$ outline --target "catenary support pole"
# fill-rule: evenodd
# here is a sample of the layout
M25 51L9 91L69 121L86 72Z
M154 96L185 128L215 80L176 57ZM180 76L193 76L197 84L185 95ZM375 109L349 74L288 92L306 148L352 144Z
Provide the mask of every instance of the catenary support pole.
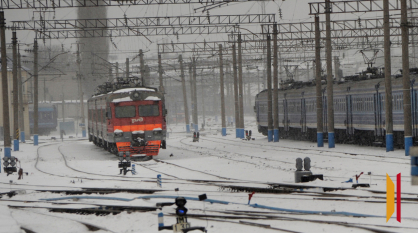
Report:
M142 49L139 50L140 64L140 75L142 83L143 86L147 86L149 84L145 82L145 70L144 59L144 55Z
M219 44L219 56L220 82L220 86L221 104L221 112L222 130L222 136L226 136L226 124L225 109L225 105L224 86L224 80L223 63L222 50L222 46L223 45Z
M271 61L271 39L270 35L267 35L267 67L266 65L267 71L267 87L268 93L267 91L268 98L267 96L268 101L267 105L268 112L267 110L268 116L268 142L272 142L273 140L273 128L272 101L272 88Z
M244 112L244 106L243 101L244 97L243 84L243 78L242 59L242 43L241 34L238 34L238 81L239 89L238 87L239 93L239 119L240 117L239 124L240 122L239 129L239 136L240 138L244 138Z
M77 56L78 74L79 93L80 106L81 122L82 137L86 137L85 121L84 112L84 102L82 86L83 86L82 83L81 62L79 46L79 43L77 43ZM127 60L128 62L130 61L128 60ZM129 66L129 64L126 65Z
M179 59L181 75L182 88L183 92L183 97L185 120L186 128L186 132L189 133L190 133L189 113L188 108L187 98L187 94L185 80L184 72L182 55L179 55Z
M341 81L341 77L339 75L339 58L338 56L334 56L334 66L335 80L337 81Z
M14 151L19 151L19 131L18 112L19 108L18 101L18 69L17 65L18 61L17 54L17 40L16 31L13 31L12 34L13 66L12 70L13 76L13 129L13 139Z
M159 81L159 91L163 93L165 92L164 89L163 79L162 74L163 74L162 65L161 58L161 54L158 54L158 65Z
M125 67L126 65L125 72L125 77L128 81L129 79L129 75L130 71L129 67L130 69L129 64L129 58L126 58Z
M193 126L192 124L192 129L194 132L194 127L193 125L195 124L194 119L195 104L194 99L193 79L193 59L192 61L189 65L189 76L191 99L191 115Z
M236 134L236 138L240 138L239 130L240 122L239 124L240 119L239 115L240 115L239 107L239 103L238 82L238 77L237 73L238 69L237 65L236 46L235 44L232 45L233 53L233 68L234 86L234 91L235 109L235 122Z
M2 87L3 109L3 122L4 144L4 157L11 157L11 140L10 129L9 106L8 88L7 65L6 43L5 30L6 25L3 11L0 11L0 23L1 55L1 59Z
M389 17L389 0L383 0L384 16L384 20L383 18L384 24L384 59L385 85L385 91L386 95L385 104L386 140L386 152L394 151L393 130L393 119L392 98L392 94L391 71L391 56L390 40Z
M194 56L193 59L193 92L194 108L195 109L193 118L194 124L194 128L195 132L197 132L199 131L198 122L198 114L197 89L196 78L197 80L196 65L196 60L197 60Z
M24 119L23 112L24 114L23 99L23 86L21 70L22 69L21 64L21 58L19 46L18 47L18 82L19 106L19 125L20 139L22 143L25 143L25 138L24 123Z
M204 128L205 124L205 105L204 101L205 97L204 84L204 78L202 74L201 76L201 91L202 103L201 101L202 105L202 129ZM201 75L203 71L203 70L202 68Z
M116 69L115 74L116 72L116 77L115 78L118 78L119 76L119 64L120 63L116 62ZM117 79L115 79L115 80L116 80Z
M273 72L273 109L272 107L273 113L273 126L274 142L278 142L279 140L279 124L278 93L278 50L277 39L278 35L277 24L274 24L273 27Z
M326 10L325 8L326 16L326 50L327 72L327 105L328 135L328 148L335 148L334 121L334 116L333 93L333 86L332 63L332 55L331 34L330 19L331 9L330 0L326 0Z
M316 91L316 100L317 122L317 146L319 147L323 147L323 110L322 93L321 86L322 88L321 71L321 62L320 53L321 47L320 40L319 17L317 14L315 17L315 69Z
M35 37L34 44L34 67L33 71L34 75L33 74L34 82L34 87L33 94L34 92L33 103L34 108L33 111L34 115L33 116L33 141L35 146L39 145L38 144L38 45L37 40Z
M402 49L402 69L403 87L404 121L404 131L405 151L405 155L409 157L409 152L410 148L413 144L412 130L411 111L411 101L410 86L409 63L409 49L408 45L409 41L409 31L407 15L407 0L401 0L401 27Z

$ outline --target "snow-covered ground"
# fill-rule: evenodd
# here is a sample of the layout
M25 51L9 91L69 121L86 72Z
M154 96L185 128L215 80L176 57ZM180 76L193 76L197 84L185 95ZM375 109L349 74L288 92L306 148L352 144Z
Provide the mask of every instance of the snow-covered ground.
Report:
M166 150L162 150L155 160L135 162L137 174L120 175L115 156L81 138L66 138L63 142L45 137L41 137L39 146L33 146L30 141L20 145L20 151L12 152L21 162L20 166L29 174L19 181L17 174L10 175L0 174L0 192L20 190L18 194L10 198L5 195L0 199L0 232L121 232L158 232L158 213L163 212L165 226L176 223L175 205L154 210L158 202L173 202L176 196L195 198L205 193L210 201L187 200L188 220L192 226L204 226L210 232L418 232L418 219L416 212L418 201L418 187L410 185L410 161L401 150L386 153L383 148L337 145L335 149L317 148L315 143L285 140L275 143L267 142L267 138L258 133L254 121L248 120L246 127L252 130L255 140L247 141L235 138L235 128L228 129L228 136L222 138L218 124L213 124L201 132L200 142L192 142L192 135L184 133L184 125L168 125L170 133ZM396 184L396 174L402 173L402 222L398 223L394 216L386 223L386 172ZM325 180L299 184L309 188L293 190L294 181L295 161L297 157L311 157L313 174L323 174ZM69 213L71 209L96 209L111 206L128 206L131 210L107 215ZM371 187L352 189L352 183L342 183L362 172L366 173L359 178L359 183L371 183ZM248 190L258 188L248 206ZM157 186L157 174L162 174L162 187ZM69 192L83 189L86 193L78 195ZM324 192L324 187L341 190ZM98 193L93 188L105 189Z

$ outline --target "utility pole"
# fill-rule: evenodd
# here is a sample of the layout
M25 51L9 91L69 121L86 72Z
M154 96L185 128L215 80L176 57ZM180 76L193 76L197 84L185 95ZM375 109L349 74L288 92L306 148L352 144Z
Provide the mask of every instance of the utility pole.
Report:
M277 41L278 33L277 26L276 22L273 26L273 60L273 91L273 121L274 119L273 124L274 142L278 142L279 140L279 118L278 99L279 101L278 94L278 46Z
M315 16L315 69L316 91L316 100L317 122L317 146L319 147L323 147L323 110L322 93L321 86L322 88L321 71L321 63L320 52L321 48L320 41L319 16L317 15L316 15Z
M33 77L34 79L34 96L33 103L34 107L33 112L34 112L33 119L34 122L33 129L34 145L37 146L38 144L38 45L37 40L35 37L34 44L34 73Z
M240 138L239 128L240 124L240 119L239 115L240 115L239 107L239 103L238 96L239 98L238 89L238 83L237 70L237 66L236 47L235 42L232 46L233 50L233 66L234 84L234 91L235 109L235 122L236 134L236 138Z
M147 85L145 85L145 72L144 59L144 55L142 49L139 50L140 64L140 74L142 82L143 87L144 86L147 86L148 84L147 82Z
M411 146L413 146L412 128L411 113L411 99L410 86L409 63L409 50L408 46L409 40L409 33L407 13L407 4L406 0L401 0L401 20L402 54L402 68L403 88L404 120L404 129L405 151L405 155L409 157L409 151Z
M199 131L198 120L198 109L197 98L197 94L196 75L197 77L196 70L196 60L197 60L194 56L193 59L193 92L194 106L195 104L194 109L195 109L193 118L195 130L195 132L197 132Z
M325 0L326 7L325 12L326 10L326 50L327 72L327 106L328 112L327 111L328 124L328 148L335 148L334 127L334 121L333 90L332 59L331 34L330 19L331 9L330 0Z
M17 45L17 40L16 31L13 31L12 34L13 57L13 119L14 117L13 124L13 129L14 137L13 135L14 141L14 150L17 151L19 150L19 131L18 112L19 108L18 101L18 70Z
M1 55L2 77L2 87L3 109L3 122L4 144L4 157L11 157L11 149L10 128L9 109L8 92L8 88L7 65L6 43L5 32L5 27L6 25L4 15L4 11L0 11L0 16L1 50Z
M222 46L223 45L219 44L219 60L220 78L220 85L221 103L221 112L222 130L222 136L226 136L226 128L225 109L225 105L224 86L224 80L223 63L222 50Z
M204 128L205 124L205 110L204 97L205 99L204 92L204 80L203 75L201 75L201 88L202 94L201 92L202 102L202 117L203 115L202 123L203 121L202 125L202 128ZM203 68L201 73L202 74L203 70Z
M164 89L163 80L162 73L163 73L161 61L161 54L158 54L158 65L159 81L159 91L163 93L164 93Z
M243 90L242 63L242 43L241 34L238 34L238 71L239 77L238 75L239 93L239 104L240 116L239 114L240 119L239 123L240 123L239 127L240 131L239 137L242 138L244 138L244 108L243 101L244 95Z
M25 143L25 139L24 122L24 118L23 113L24 109L23 104L23 85L21 71L21 60L20 49L18 49L18 86L19 92L18 90L19 98L19 125L20 139L22 143Z
M63 91L61 97L62 95L62 117L64 123L65 121L65 104L64 93Z
M272 142L273 140L273 125L272 106L272 85L271 80L272 82L271 71L271 38L269 34L267 36L267 67L266 65L267 71L267 76L268 104L267 103L268 111L268 142Z
M116 62L116 78L120 77L119 76L119 64L120 63Z
M130 74L129 65L129 58L126 58L126 73L125 74L126 80L129 80L129 72Z
M111 82L112 80L112 65L111 67L110 65L109 69L108 73L109 71L108 78L108 82Z
M393 132L393 119L392 98L392 94L391 71L391 60L390 39L389 16L389 0L383 0L384 16L383 23L384 29L384 64L385 70L384 68L385 76L385 91L386 95L385 104L385 110L386 142L386 152L394 151Z
M82 83L81 64L81 60L80 56L79 43L77 43L77 57L78 75L79 93L80 103L81 121L82 133L82 137L86 137L85 123L84 112L84 104L82 87Z
M335 75L335 79L338 81L341 81L341 77L339 75L339 58L338 56L334 56L334 64L335 72L334 70Z
M183 97L185 120L186 128L186 132L189 133L190 133L189 113L188 111L187 96L185 80L184 72L182 55L179 55L179 59L181 75L181 79L183 92Z
M191 104L192 110L191 115L193 123L193 125L194 125L195 124L194 117L195 113L194 112L196 111L196 107L194 99L193 79L193 59L192 61L189 65L189 80L190 84L191 100ZM194 126L193 127L193 131L194 130Z

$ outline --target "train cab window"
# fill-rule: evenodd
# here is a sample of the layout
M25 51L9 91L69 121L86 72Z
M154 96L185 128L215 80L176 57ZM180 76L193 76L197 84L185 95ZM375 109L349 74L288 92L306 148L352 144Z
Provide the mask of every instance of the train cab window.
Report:
M144 105L142 106L138 106L139 112L139 116L145 117L150 116L158 116L160 115L159 110L159 106L157 105Z
M115 117L118 118L124 118L135 117L136 115L136 111L135 106L118 106L116 107L115 108Z

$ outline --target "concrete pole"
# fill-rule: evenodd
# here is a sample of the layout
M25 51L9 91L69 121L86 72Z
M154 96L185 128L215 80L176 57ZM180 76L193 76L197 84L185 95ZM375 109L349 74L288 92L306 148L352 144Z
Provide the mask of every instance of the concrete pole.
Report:
M193 94L193 98L195 106L194 109L195 109L193 118L194 124L195 132L198 132L199 131L198 122L198 111L197 96L197 92L196 75L197 77L196 70L196 58L193 58Z
M194 97L193 80L193 60L189 65L189 80L190 84L191 100L191 106L192 110L191 115L193 123L194 124L195 124L194 119L194 114L196 106L195 107ZM193 129L194 131L194 127L193 125Z
M145 80L145 70L144 59L144 55L142 49L139 50L140 64L140 76L142 81L142 85L145 86L149 85L148 84L148 82L146 85Z
M62 117L64 123L65 121L65 102L64 93L62 93L61 97L62 95Z
M279 140L279 118L278 99L279 101L278 94L278 50L277 39L278 35L277 26L276 22L273 26L273 72L273 110L273 126L274 142L278 142Z
M222 136L226 136L226 125L225 106L224 85L224 78L223 65L222 48L222 44L219 44L219 60L220 78L220 86L221 104L221 112L222 130Z
M239 124L240 122L239 129L239 136L240 138L244 138L244 107L243 100L244 96L243 87L243 79L242 60L242 45L241 34L238 34L238 81L239 89L238 87L239 93L239 104L240 116L239 114L240 119Z
M326 10L325 8L326 14L326 50L327 72L327 102L328 134L328 148L335 148L334 127L334 123L333 88L332 65L332 53L331 36L330 19L331 9L330 4L330 0L325 0L326 6Z
M19 49L18 50L18 86L19 92L18 90L19 98L19 125L20 139L22 143L25 143L25 139L24 122L24 118L23 111L24 113L23 100L23 85L21 71L21 57Z
M411 111L411 99L410 86L409 63L409 52L408 48L409 38L409 32L407 16L407 5L406 0L401 0L401 26L402 48L402 62L403 88L404 120L404 129L405 151L405 155L409 157L409 152L410 148L413 144L412 130Z
M204 128L205 124L205 110L204 97L205 99L204 92L204 79L202 74L201 76L201 89L202 105L202 116L203 120L202 121L203 123L202 128ZM201 75L203 71L204 70L202 70Z
M79 44L77 42L77 55L78 73L79 89L80 107L81 119L81 123L82 137L86 137L85 121L84 112L84 102L82 86L82 82L81 65L81 61L79 48Z
M272 99L272 86L271 61L271 39L270 35L267 35L267 62L266 66L267 70L267 88L268 92L267 93L267 97L268 101L267 106L268 112L267 110L268 116L268 142L272 142L273 140L273 128Z
M316 91L316 99L317 121L317 146L319 147L323 147L323 112L322 93L321 86L322 88L321 79L321 63L320 52L321 48L320 41L319 16L317 14L315 17L315 64L314 62L315 68Z
M116 62L116 78L120 77L119 76L119 64L120 63ZM116 80L116 79L115 78L115 80Z
M159 91L163 93L164 93L163 76L162 78L163 71L162 69L161 54L158 54L158 65L159 81Z
M335 72L334 70L335 75L335 79L338 81L341 81L342 76L341 78L339 74L339 69L340 65L339 58L340 57L336 56L334 58L334 64Z
M8 88L7 65L6 43L5 32L5 27L6 25L3 11L0 11L0 22L1 50L2 82L2 87L3 109L3 122L4 144L4 157L11 157L11 147L10 128L9 109Z
M182 55L179 55L179 59L181 75L182 88L183 92L183 97L185 120L186 128L186 132L189 133L190 133L189 113L188 109L187 98L187 94L185 80L184 72Z
M391 55L390 40L389 17L389 0L383 0L384 14L384 57L385 61L384 65L385 69L384 68L385 76L385 91L386 95L385 104L385 115L386 137L386 152L394 151L393 132L393 119L392 98L392 94L391 71Z
M33 127L34 145L37 146L38 144L38 45L37 40L35 37L34 44L34 76L33 74L34 81L34 85L33 89L34 94L33 101L34 106L33 113L34 113L33 118L34 123Z
M19 142L19 131L18 112L19 108L18 101L18 69L17 65L18 61L17 54L17 40L16 31L13 31L12 34L13 55L13 119L14 117L13 124L13 129L14 137L13 135L14 141L14 150L19 150L18 144Z
M240 138L239 128L240 124L240 118L239 103L238 84L237 65L236 46L234 43L232 47L233 49L233 66L234 84L234 91L235 109L235 122L236 134L236 138Z
M129 66L129 58L126 58L125 66L126 64L125 77L128 81L129 79L129 75L130 71Z
M226 86L227 93L226 94L225 109L229 109L225 112L226 117L226 121L229 122L229 118L230 120L232 106L230 100L232 99L230 87L231 87L230 78L230 69L229 65L226 65L226 73L227 75L224 74L224 79Z

